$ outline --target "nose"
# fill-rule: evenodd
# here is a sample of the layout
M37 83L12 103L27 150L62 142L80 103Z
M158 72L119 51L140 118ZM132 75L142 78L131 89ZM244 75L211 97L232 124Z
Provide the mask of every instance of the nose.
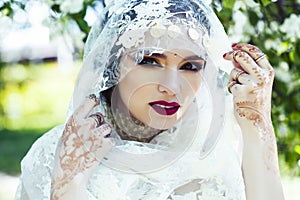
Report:
M158 91L162 93L166 94L170 96L175 96L179 94L182 80L180 80L180 75L172 70L166 70L169 72L164 73L164 74L161 78L161 80L159 84L158 85Z
M177 93L173 90L162 84L159 84L158 87L159 92L166 94L170 96L175 96L176 94Z

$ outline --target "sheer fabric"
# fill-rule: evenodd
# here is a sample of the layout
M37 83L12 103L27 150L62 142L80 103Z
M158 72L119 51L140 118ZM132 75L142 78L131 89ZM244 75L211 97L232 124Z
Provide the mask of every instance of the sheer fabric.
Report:
M241 200L246 199L241 169L241 156L240 135L234 134L240 128L232 123L228 123L226 128L227 133L222 135L213 151L204 159L199 158L199 147L202 138L198 137L187 153L170 165L154 172L150 173L124 173L123 171L113 170L109 167L100 164L88 184L89 199L109 199L113 200L122 199L126 200L130 199L134 200L138 199L177 200L209 199L213 200L224 199ZM21 183L16 199L25 199L24 190L30 199L50 199L51 175L53 164L55 151L57 142L61 134L61 127L57 127L38 139L22 162L22 170ZM124 148L133 151L140 150L140 146L135 143L128 142ZM227 118L234 118L230 114Z
M85 48L84 61L67 114L67 120L87 95L94 93L102 97L103 93L109 89L116 87L122 79L120 64L120 58L129 55L134 57L138 61L146 54L172 52L178 48L191 51L196 55L204 59L206 63L201 86L185 115L180 122L167 130L163 130L148 143L121 139L115 131L113 135L117 141L116 145L107 156L99 165L90 179L87 189L90 199L146 199L168 200L199 199L245 199L245 192L241 168L242 145L241 131L233 116L232 100L226 91L226 85L231 64L223 60L222 55L230 49L229 41L222 26L210 7L200 0L130 0L116 0L111 2L103 12L102 16L95 24L89 35ZM51 130L36 141L21 163L22 167L21 183L17 193L16 199L50 199L51 175L56 147L64 128L63 124ZM107 103L104 98L102 104L94 110L105 114L107 123L113 124L116 119L106 108L113 110L113 106L107 107Z

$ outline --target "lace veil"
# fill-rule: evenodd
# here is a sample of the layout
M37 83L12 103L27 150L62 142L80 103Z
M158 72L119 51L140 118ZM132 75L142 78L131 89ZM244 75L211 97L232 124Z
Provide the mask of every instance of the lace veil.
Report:
M137 59L141 59L146 50L148 54L158 52L171 51L175 48L180 48L190 50L202 57L206 57L206 65L201 88L197 94L193 113L189 113L187 117L173 129L168 130L169 133L174 131L179 134L174 134L180 141L184 137L189 136L185 144L180 147L176 147L177 154L174 158L184 152L195 138L196 135L201 135L204 142L200 148L199 153L200 157L204 157L212 150L224 128L224 120L226 109L232 109L225 105L225 99L227 94L226 87L228 79L228 73L232 67L230 62L224 61L222 55L226 52L230 50L230 44L223 27L210 7L206 5L203 1L193 0L189 1L165 0L142 1L138 0L129 1L125 0L114 0L106 8L100 18L93 27L86 42L83 67L80 73L69 110L69 114L73 113L74 109L78 107L85 97L92 93L99 95L102 92L117 85L120 80L120 56L129 52ZM107 115L104 103L96 109L101 112ZM186 35L190 37L192 42L188 42L179 35ZM185 30L179 30L177 24L183 24ZM145 41L145 37L148 37L149 31L151 35L151 40ZM187 130L194 130L190 133L186 134ZM208 123L210 127L206 127Z
M196 152L197 159L203 160L212 155L218 143L229 141L236 154L237 158L239 165L241 161L241 146L240 131L232 113L232 100L227 91L228 74L232 68L232 64L224 60L222 55L226 52L231 50L230 44L223 27L213 11L204 1L198 0L113 0L105 8L101 16L93 26L85 46L84 60L68 110L67 119L89 94L95 94L101 98L101 104L95 108L94 112L98 111L104 114L107 123L114 124L118 115L118 105L113 104L115 98L119 97L113 92L124 75L130 74L130 70L123 72L120 68L121 57L132 56L137 63L142 60L145 54L150 55L158 53L171 52L178 48L190 51L205 60L205 67L200 88L186 113L178 123L172 127L162 130L148 143L121 139L116 130L110 135L117 140L116 146L107 156L103 163L106 167L131 173L143 173L154 172L169 166L183 157L188 152ZM30 157L35 157L53 151L53 149L44 150L43 151L29 152L28 158L23 160L22 169L23 185L27 183L26 172L35 167L28 161ZM125 115L125 124L140 125L129 114ZM52 130L56 139L62 133L63 125ZM111 99L106 99L104 93L109 90ZM48 190L43 185L41 191ZM46 169L51 170L51 163ZM120 130L127 127L121 127L117 124ZM142 127L144 131L148 127Z

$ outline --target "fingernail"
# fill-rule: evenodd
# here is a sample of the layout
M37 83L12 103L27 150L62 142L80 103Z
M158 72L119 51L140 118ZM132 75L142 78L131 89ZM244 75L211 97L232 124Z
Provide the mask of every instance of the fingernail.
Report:
M223 58L225 58L227 54L226 52L224 55L223 53Z
M237 45L237 43L233 43L232 46L232 47L236 47Z

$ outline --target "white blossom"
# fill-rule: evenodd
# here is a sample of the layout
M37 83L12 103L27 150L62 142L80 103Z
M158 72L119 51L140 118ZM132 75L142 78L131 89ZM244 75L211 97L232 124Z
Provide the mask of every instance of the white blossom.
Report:
M76 48L81 49L82 49L84 45L83 40L84 36L85 38L85 33L81 31L78 25L74 20L70 20L67 25L66 27L66 31L67 29L69 36L70 34L73 39L73 43Z
M60 7L61 11L67 13L75 13L80 12L83 8L83 0L65 0L61 2Z
M288 68L289 68L287 63L283 61L282 61L277 68L274 68L276 74L277 79L281 80L283 82L287 83L291 83L292 81L292 77L289 71L288 72Z
M247 1L243 1L245 5L246 5L251 8L258 7L259 7L259 4L252 0L245 0Z
M300 15L292 14L287 18L285 19L283 24L280 26L280 30L284 33L285 33L287 38L291 39L291 41L295 41L300 38Z
M2 41L1 39L5 37L7 33L9 33L12 27L12 22L11 18L10 18L6 16L1 16L0 19L0 25L1 29L0 34L0 41Z

